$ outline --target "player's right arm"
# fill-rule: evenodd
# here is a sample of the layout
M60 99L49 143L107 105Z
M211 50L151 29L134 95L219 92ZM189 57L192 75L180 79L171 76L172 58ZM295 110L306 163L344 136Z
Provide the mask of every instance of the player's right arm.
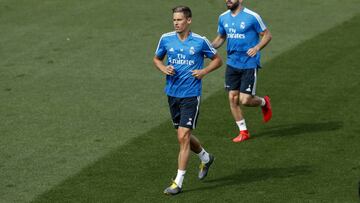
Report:
M167 75L173 75L175 74L175 70L173 66L171 65L165 66L163 62L163 59L158 58L158 56L154 56L153 61L154 64L156 68L162 72L163 73Z
M217 49L222 46L222 45L226 40L226 31L223 25L221 16L219 16L218 23L218 27L217 31L218 35L217 36L212 42L213 43L211 43L214 48Z
M173 66L171 65L165 66L163 62L164 59L167 52L164 40L164 35L163 34L159 41L157 48L155 52L155 55L153 59L153 62L156 68L166 75L173 75L175 74L175 70Z
M212 45L215 49L216 49L222 46L222 45L226 40L226 36L219 35L213 40Z

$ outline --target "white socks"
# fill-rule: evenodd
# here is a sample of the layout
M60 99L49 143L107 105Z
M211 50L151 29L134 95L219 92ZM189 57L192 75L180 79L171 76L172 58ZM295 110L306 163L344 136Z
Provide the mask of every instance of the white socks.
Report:
M186 171L187 170L182 170L178 169L177 172L177 173L176 177L174 181L177 185L178 187L182 188L182 185ZM210 159L209 157L209 153L207 152L202 148L201 152L197 154L200 159L202 163L208 163Z
M265 106L266 102L264 98L259 97L261 101L261 106Z
M179 170L178 168L177 175L174 181L177 185L178 187L182 188L182 184L184 179L184 176L186 172L185 170Z
M245 119L243 119L239 121L236 121L236 123L238 126L240 131L247 130L246 123L245 124Z
M202 163L208 163L210 159L209 156L208 152L205 151L203 147L201 152L197 154L200 159Z

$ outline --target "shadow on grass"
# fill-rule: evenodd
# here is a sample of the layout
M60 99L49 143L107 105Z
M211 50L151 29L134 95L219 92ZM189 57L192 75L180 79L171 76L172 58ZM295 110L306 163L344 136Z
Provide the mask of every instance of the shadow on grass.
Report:
M272 137L284 137L289 136L304 135L312 133L322 132L335 131L340 129L343 128L343 122L339 121L328 121L330 122L309 123L298 123L287 125L280 125L267 128L266 130L255 135L257 137L267 136Z
M296 176L306 175L312 172L310 166L302 165L294 166L286 168L259 168L243 169L239 169L233 174L214 179L203 181L209 185L205 186L192 189L186 190L183 192L191 192L201 190L208 190L222 187L226 187L230 186L247 184L252 182L265 181L271 179L281 179L290 178Z

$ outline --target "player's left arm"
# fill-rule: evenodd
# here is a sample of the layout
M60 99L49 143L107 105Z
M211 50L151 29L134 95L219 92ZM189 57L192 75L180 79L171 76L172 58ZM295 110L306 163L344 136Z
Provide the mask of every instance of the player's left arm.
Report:
M271 41L272 37L271 33L270 33L269 29L265 29L264 31L259 33L259 34L261 37L261 39L259 43L255 46L251 48L247 51L247 54L251 57L253 57Z
M216 53L211 59L211 61L205 68L201 69L193 70L192 73L193 76L198 79L202 79L204 76L213 71L221 67L222 63L223 63L221 57Z

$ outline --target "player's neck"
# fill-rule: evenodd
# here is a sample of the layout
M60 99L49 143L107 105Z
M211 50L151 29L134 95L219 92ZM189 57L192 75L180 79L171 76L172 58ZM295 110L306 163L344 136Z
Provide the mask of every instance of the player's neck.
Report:
M185 30L185 31L177 33L178 34L178 38L182 41L185 41L189 35L191 31L189 30Z

